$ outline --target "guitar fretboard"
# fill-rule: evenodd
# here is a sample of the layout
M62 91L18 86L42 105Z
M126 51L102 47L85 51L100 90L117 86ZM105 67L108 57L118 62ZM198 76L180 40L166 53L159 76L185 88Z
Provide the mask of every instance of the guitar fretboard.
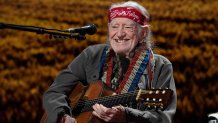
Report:
M133 103L136 101L137 102L143 102L143 106L144 106L149 109L157 109L164 110L168 104L169 102L169 100L173 92L172 90L168 89L152 89L150 90L139 90L122 94L112 96L108 96L102 97L96 99L90 100L80 100L77 104L72 110L74 114L75 115L79 114L83 112L92 111L92 106L97 103L100 104L101 104L107 107L112 107L118 105L123 105Z
M100 104L101 104L107 107L110 107L121 104L125 104L129 102L135 101L137 92L130 92L128 93L118 95L110 96L109 96L98 98L99 99L89 100L79 101L78 104L73 110L78 110L79 108L80 112L80 113L88 111L93 111L92 106L97 103Z

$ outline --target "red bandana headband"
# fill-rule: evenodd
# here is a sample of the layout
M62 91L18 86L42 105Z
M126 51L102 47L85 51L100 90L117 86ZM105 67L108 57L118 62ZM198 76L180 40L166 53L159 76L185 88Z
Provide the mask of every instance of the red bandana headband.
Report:
M125 18L131 19L132 20L142 25L144 25L146 22L146 17L137 10L135 8L131 7L115 7L117 8L113 8L110 10L109 11L108 18L110 23L112 19L120 17Z

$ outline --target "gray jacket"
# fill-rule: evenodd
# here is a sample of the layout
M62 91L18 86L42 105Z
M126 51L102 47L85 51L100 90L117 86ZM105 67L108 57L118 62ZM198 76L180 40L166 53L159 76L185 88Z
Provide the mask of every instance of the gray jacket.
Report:
M71 91L78 81L82 82L86 84L99 80L100 76L99 72L100 70L100 62L103 51L107 44L97 44L99 45L94 45L87 48L68 65L67 69L61 71L47 91L44 93L43 100L43 105L47 114L46 122L51 123L56 123L59 114L63 112L72 115L71 109L67 102L67 96ZM125 107L128 122L133 122L142 123L140 122L149 123L171 123L174 115L176 111L176 99L177 101L176 93L176 89L173 76L173 70L172 65L169 60L164 57L160 55L154 54L155 64L155 68L154 77L152 81L154 88L164 88L168 87L174 91L173 96L169 105L164 111L147 110L143 111L127 107Z

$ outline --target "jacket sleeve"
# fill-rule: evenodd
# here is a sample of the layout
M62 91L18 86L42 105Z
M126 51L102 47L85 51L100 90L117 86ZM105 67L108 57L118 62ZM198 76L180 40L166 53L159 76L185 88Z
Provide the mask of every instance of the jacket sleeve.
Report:
M65 70L61 71L60 73L52 84L44 94L43 97L43 106L45 110L47 115L46 120L47 123L55 123L58 121L59 115L68 114L72 116L71 108L69 107L68 102L68 97L70 94L72 90L78 82L79 81L86 85L87 84L92 82L98 79L99 75L99 62L101 58L101 54L102 54L106 45L102 44L98 44L100 45L95 45L87 47L84 51L80 53L80 55L75 58L68 66Z
M176 102L177 104L176 89L175 84L173 76L173 71L172 64L168 62L166 63L161 62L156 64L158 66L156 66L154 78L152 82L154 83L154 88L169 88L173 90L173 93L170 103L164 111L154 110L148 110L142 111L135 109L127 107L125 107L127 117L127 121L131 123L133 122L136 123L142 123L140 122L147 123L171 123L174 115L176 111Z
M72 115L70 107L68 105L68 98L67 98L71 91L74 86L76 85L77 81L85 81L85 71L84 66L86 65L86 61L88 58L87 54L83 51L82 53L71 62L65 70L61 71L59 75L57 76L55 80L45 93L44 92L43 99L43 107L45 108L46 114L46 121L44 122L51 123L56 123L58 119L58 116L64 113L66 113L70 115Z

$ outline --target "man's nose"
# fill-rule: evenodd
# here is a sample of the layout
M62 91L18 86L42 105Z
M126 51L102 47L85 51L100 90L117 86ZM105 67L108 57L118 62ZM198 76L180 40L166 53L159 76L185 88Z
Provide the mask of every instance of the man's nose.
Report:
M122 27L121 26L118 30L117 35L120 39L121 38L125 37L126 34L124 28Z

